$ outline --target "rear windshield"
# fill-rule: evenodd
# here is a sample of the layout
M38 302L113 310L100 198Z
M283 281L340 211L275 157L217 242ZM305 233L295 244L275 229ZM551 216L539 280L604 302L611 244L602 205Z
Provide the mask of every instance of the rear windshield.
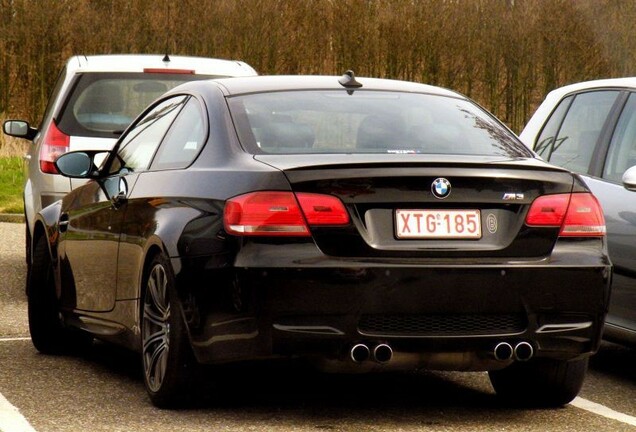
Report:
M84 73L78 77L72 85L69 95L57 119L59 129L68 135L110 138L116 138L132 121L144 109L153 101L161 95L174 87L187 81L214 78L219 76L183 74L142 73Z
M472 102L458 98L430 94L366 91L323 91L313 90L250 94L232 97L229 102L239 137L248 152L259 154L330 153L414 153L437 154L488 155L510 157L531 157L531 153L516 138L513 134L485 111Z

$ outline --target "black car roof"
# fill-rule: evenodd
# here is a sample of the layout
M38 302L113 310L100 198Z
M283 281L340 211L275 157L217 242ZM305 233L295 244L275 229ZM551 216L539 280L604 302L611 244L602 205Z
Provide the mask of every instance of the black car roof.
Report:
M374 78L356 77L357 82L362 83L362 87L352 88L345 87L339 83L339 76L291 75L273 75L269 76L240 77L217 79L212 81L220 87L225 95L229 96L253 93L279 91L314 90L373 90L394 91L435 94L465 98L460 94L444 88L414 82Z

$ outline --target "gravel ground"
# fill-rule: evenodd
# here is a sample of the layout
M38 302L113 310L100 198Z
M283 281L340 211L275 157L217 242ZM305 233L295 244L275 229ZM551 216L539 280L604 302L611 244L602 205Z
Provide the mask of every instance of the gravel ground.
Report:
M16 244L24 245L25 237L25 225L21 223L14 223L0 222L0 279L1 283L0 296L0 326L3 330L2 337L12 337L29 336L28 323L24 289L25 285L26 267L24 255L24 246L16 248Z

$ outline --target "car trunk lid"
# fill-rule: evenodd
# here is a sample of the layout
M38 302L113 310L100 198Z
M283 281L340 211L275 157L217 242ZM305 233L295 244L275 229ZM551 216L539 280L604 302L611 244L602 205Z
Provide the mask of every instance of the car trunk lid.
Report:
M573 188L573 175L534 159L510 159L470 156L453 156L452 162L442 156L402 155L350 155L314 155L289 156L257 155L255 159L284 171L294 192L318 193L337 196L345 205L351 217L351 225L311 227L311 233L317 245L325 254L343 257L431 257L455 259L459 258L510 257L543 257L549 255L559 235L559 227L529 227L525 222L529 207L537 197L550 194L570 194Z

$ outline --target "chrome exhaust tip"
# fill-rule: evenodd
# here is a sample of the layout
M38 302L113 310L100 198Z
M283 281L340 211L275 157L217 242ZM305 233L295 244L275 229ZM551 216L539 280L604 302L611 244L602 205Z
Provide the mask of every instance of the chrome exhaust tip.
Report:
M385 344L379 344L374 348L373 353L373 357L375 361L382 364L391 361L393 354L393 350L389 345Z
M528 361L533 357L534 353L534 349L530 343L526 342L520 342L515 346L514 351L514 355L516 360L521 361Z
M509 343L505 342L499 342L495 347L493 351L494 356L496 360L501 361L505 361L510 360L513 356L514 352L513 348Z
M367 345L363 344L356 344L351 348L350 353L350 357L354 363L359 363L364 362L370 358L370 351Z

